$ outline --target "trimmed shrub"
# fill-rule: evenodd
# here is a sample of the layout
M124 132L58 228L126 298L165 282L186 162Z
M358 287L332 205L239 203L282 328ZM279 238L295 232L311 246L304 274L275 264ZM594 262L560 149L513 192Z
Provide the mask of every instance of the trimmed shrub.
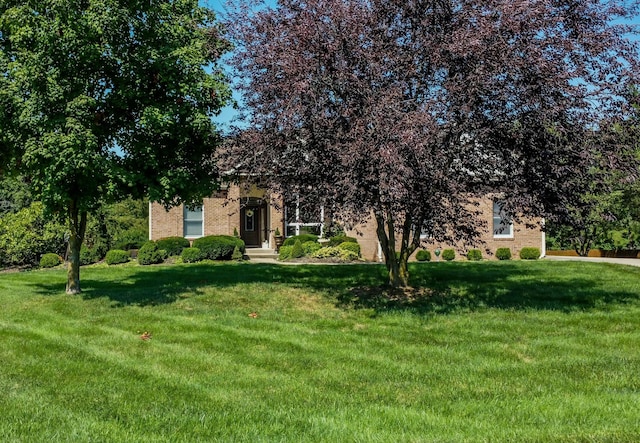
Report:
M419 250L416 254L416 260L421 261L419 262L430 261L431 259L431 254L429 251L425 250Z
M199 248L195 247L190 247L188 248L184 248L181 253L181 257L184 263L193 263L198 262L202 260L202 254Z
M286 246L281 246L279 249L279 260L283 260L283 261L288 259L291 258L291 254L293 247L293 245L288 245Z
M41 258L39 264L41 268L49 268L57 266L62 262L60 258L57 254L53 253L45 253Z
M312 254L312 257L321 259L333 257L339 257L342 250L340 248L336 247L323 247L317 251Z
M190 246L190 242L185 237L169 237L160 239L156 241L158 248L162 250L166 250L168 256L176 256L180 255L182 251Z
M231 259L237 261L242 261L243 259L243 255L240 251L239 247L236 245L233 251Z
M525 247L521 249L520 254L520 258L524 260L535 260L539 258L540 258L540 250L539 248L531 247Z
M478 249L472 249L468 251L467 255L467 259L470 261L478 261L482 260L482 252Z
M90 248L85 245L82 245L80 253L80 265L88 265L96 263L102 258L98 247Z
M345 249L338 247L340 260L345 261L353 261L358 260L359 256L357 253L349 249Z
M241 253L244 253L245 247L244 241L242 239L226 235L213 235L211 236L202 237L193 241L193 247L199 248L204 259L219 260L231 260L235 247L237 247Z
M451 261L455 259L455 251L452 249L446 249L442 251L442 256L443 260L447 261Z
M339 235L332 237L329 239L328 246L332 247L337 246L343 243L348 242L353 243L357 243L357 239L353 237L351 237L344 235Z
M139 249L137 257L139 264L144 265L157 264L163 262L166 256L166 251L158 248L158 244L154 241L150 241L146 243Z
M337 247L343 250L348 250L352 252L357 256L355 257L360 257L361 253L361 249L360 245L356 242L346 241L347 242L340 243Z
M512 256L510 248L503 247L505 248L498 248L496 251L496 258L499 260L510 260Z
M316 241L307 241L309 242L304 242L302 245L305 255L311 255L316 251L322 248L322 245Z
M129 252L123 250L117 249L112 250L108 251L105 257L105 262L109 265L119 264L129 262L130 258Z
M318 237L318 236L311 234L301 234L301 235L289 237L283 241L283 246L293 246L298 239L302 244L311 241L317 241Z
M305 254L301 244L300 239L296 240L292 248L291 253L291 258L299 258L304 256Z

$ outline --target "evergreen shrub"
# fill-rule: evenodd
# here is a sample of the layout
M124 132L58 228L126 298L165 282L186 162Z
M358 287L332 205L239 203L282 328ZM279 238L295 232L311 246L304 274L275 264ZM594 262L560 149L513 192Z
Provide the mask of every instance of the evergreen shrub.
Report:
M80 265L88 265L96 263L102 258L99 248L96 247L90 248L83 244L80 251Z
M291 258L300 258L304 256L305 255L304 250L302 247L302 243L298 238L295 242L291 251Z
M301 244L304 251L305 255L310 255L314 253L316 251L322 248L322 245L316 241L308 241Z
M333 237L329 238L328 246L333 247L333 246L337 246L341 244L346 242L357 243L357 239L353 237L351 237L344 235L338 235Z
M117 249L112 250L108 251L105 257L105 262L109 265L119 264L128 262L131 259L128 251Z
M176 236L174 237L168 237L157 240L156 243L159 249L167 251L167 256L179 256L184 249L190 247L190 241L183 237Z
M520 254L520 258L524 260L535 260L539 258L540 258L540 250L539 248L531 247L525 247L521 249Z
M202 237L193 241L193 246L199 248L204 259L217 260L231 260L235 247L237 247L242 254L245 250L245 244L242 239L226 235L213 235L211 236Z
M152 241L148 241L139 249L137 257L139 264L144 265L157 264L163 262L166 257L167 251L159 249L157 242Z
M279 249L279 255L278 259L283 261L288 259L291 258L291 254L293 247L293 245L288 245L286 246L281 246Z
M349 241L345 241L345 242L339 244L337 247L343 250L348 250L353 252L356 256L356 257L360 257L361 255L361 249L360 245L356 242Z
M313 234L301 234L301 235L289 237L284 240L283 245L284 246L293 246L295 243L298 239L301 243L305 243L311 241L317 242L318 236L317 236Z
M416 260L422 262L431 260L431 254L429 251L425 250L419 250L416 254Z
M443 260L447 261L451 261L455 259L455 251L452 249L446 249L442 251L442 256Z
M243 255L240 251L238 246L236 245L233 251L231 259L237 261L242 261L243 259Z
M339 253L338 257L343 261L353 261L358 260L359 256L357 253L352 250L338 247Z
M504 248L498 248L496 251L496 258L499 260L510 260L512 256L510 248L502 247Z
M478 261L482 260L482 252L478 249L472 249L468 251L467 255L467 259L470 261Z
M333 257L339 257L342 250L340 248L336 247L323 247L315 252L311 255L313 258L317 258L322 259Z
M199 248L195 247L190 247L188 248L184 248L181 253L181 257L184 263L193 263L197 262L202 261L202 254Z
M41 268L49 268L57 266L62 262L58 254L52 253L45 253L41 258L39 264Z

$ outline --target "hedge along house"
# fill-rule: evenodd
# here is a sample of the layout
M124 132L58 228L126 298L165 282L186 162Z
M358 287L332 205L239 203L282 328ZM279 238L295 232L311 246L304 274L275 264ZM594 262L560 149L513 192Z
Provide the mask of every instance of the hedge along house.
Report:
M232 235L237 232L248 248L276 249L274 235L276 230L288 237L302 233L313 233L320 236L324 235L326 223L330 221L322 206L301 205L299 200L285 202L254 186L249 187L232 184L203 201L202 205L192 208L181 206L167 210L158 203L150 203L149 220L150 239L154 240L172 236L182 236L190 240L209 235ZM459 258L473 247L481 249L485 258L494 258L497 248L509 248L515 258L523 247L536 247L545 255L545 234L539 227L541 220L525 219L520 222L514 222L506 218L502 212L499 199L487 197L479 201L480 222L487 228L480 237L477 245L473 246L458 244L453 245L433 242L425 237L423 247L432 252L436 249L455 249ZM369 261L382 261L383 257L376 233L375 221L369 222L346 230L346 234L357 238L361 246L362 258Z

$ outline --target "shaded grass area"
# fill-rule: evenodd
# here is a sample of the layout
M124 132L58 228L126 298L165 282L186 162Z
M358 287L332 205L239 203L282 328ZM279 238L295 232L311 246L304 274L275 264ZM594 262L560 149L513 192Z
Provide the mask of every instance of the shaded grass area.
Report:
M410 268L416 293L391 300L380 296L385 267L375 265L335 266L287 266L255 264L215 264L145 267L91 267L82 269L83 295L74 298L63 294L65 275L61 270L0 275L0 417L0 440L5 441L594 441L640 441L640 269L600 264L543 262L417 263ZM151 340L141 340L143 331L151 333Z

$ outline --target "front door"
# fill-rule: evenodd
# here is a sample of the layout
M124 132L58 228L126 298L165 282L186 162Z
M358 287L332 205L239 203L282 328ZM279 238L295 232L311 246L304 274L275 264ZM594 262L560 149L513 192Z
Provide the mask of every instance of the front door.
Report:
M263 209L259 206L247 206L241 209L241 237L247 247L258 247L262 246L261 230L262 228L262 215Z

